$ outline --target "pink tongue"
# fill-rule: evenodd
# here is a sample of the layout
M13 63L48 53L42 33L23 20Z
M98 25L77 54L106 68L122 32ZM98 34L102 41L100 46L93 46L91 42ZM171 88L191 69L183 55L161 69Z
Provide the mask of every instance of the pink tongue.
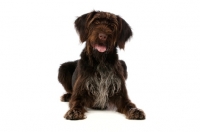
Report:
M105 52L106 51L106 47L105 46L101 46L97 44L95 45L95 49L96 49L100 52Z

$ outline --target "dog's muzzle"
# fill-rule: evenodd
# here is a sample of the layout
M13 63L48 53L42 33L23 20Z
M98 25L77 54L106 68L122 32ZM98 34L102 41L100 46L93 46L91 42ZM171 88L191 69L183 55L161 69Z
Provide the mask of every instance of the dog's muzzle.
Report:
M99 52L103 53L104 52L108 49L107 48L105 43L107 39L107 35L103 33L99 33L98 37L99 41L99 44L98 42L93 44L93 48Z

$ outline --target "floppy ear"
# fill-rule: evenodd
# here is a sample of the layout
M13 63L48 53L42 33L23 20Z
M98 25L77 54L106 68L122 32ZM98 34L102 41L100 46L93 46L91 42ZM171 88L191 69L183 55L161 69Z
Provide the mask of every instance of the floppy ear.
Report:
M78 33L80 37L80 40L82 43L87 40L88 33L87 24L92 17L93 17L96 12L97 11L92 11L92 12L85 14L77 18L74 23L75 25L76 30Z
M124 49L125 43L132 35L132 31L130 27L127 22L123 19L121 17L117 16L117 17L119 24L119 33L117 41L117 45L118 45L120 49Z

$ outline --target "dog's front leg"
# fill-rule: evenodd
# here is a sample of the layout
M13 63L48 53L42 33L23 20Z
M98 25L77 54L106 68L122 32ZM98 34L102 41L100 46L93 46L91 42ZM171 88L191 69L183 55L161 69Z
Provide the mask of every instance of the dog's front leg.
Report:
M70 107L70 110L64 115L64 119L65 118L69 120L76 120L85 119L84 113L86 112L85 107L84 109L84 104L81 98L82 98L81 96L77 95L72 95L72 97L69 103Z
M139 109L135 106L136 105L132 103L128 98L123 96L119 96L118 101L116 101L117 103L116 102L117 111L121 113L125 114L127 119L132 119L141 120L145 119L145 112L144 114L143 110Z
M74 86L71 98L69 102L69 104L70 110L65 114L64 118L68 119L69 120L74 120L85 119L84 113L86 112L85 107L86 99L84 95L86 95L86 91L80 88L84 87L83 85L85 84L84 81L79 78L78 78Z
M145 114L143 110L137 108L135 104L130 101L127 94L126 88L124 85L124 89L119 93L114 96L113 95L112 101L117 108L117 111L126 115L127 119L132 119L141 120L145 119Z

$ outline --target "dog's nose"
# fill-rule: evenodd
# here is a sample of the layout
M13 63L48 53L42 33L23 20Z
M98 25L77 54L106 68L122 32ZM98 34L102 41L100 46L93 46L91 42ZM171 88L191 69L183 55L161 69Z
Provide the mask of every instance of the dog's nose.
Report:
M104 40L104 42L107 38L107 35L103 33L99 33L99 38L100 40Z

